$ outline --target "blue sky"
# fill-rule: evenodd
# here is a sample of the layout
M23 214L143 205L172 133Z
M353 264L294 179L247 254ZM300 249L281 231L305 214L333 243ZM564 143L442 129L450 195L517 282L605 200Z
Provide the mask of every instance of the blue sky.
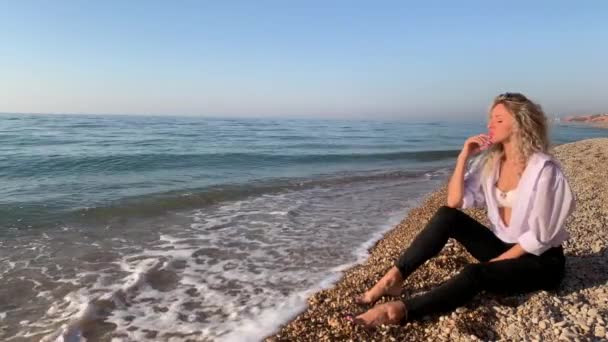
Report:
M0 112L151 114L254 117L259 116L416 119L425 118L472 118L484 113L493 96L504 91L521 91L541 103L550 114L608 112L608 1L429 1L425 2L343 1L63 1L0 1Z

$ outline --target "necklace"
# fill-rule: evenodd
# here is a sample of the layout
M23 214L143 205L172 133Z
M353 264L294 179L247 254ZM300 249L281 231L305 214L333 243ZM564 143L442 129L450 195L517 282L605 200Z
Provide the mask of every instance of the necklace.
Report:
M521 179L521 177L523 173L523 171L521 168L516 166L517 165L503 163L501 166L504 167L511 167L516 168L517 172L516 173L517 182L518 184ZM504 200L507 196L510 191L505 192L501 190L498 186L498 179L495 184L496 189L497 189L499 194L498 194L500 198ZM499 168L499 173L498 178L500 178L501 168Z
M499 196L503 199L505 199L507 195L508 194L499 189Z

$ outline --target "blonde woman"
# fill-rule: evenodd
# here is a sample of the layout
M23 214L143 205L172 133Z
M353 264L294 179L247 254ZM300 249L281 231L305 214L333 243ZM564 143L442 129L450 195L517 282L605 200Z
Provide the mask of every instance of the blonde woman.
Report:
M488 126L489 135L482 134L468 138L465 142L448 185L447 206L441 207L385 276L372 288L355 300L360 304L372 304L383 295L396 296L401 292L402 282L425 261L438 254L450 237L457 240L480 262L466 265L459 274L437 287L423 294L401 301L395 301L379 305L356 317L347 314L347 319L368 327L384 324L396 324L434 313L450 311L466 303L482 291L509 294L530 292L543 289L555 289L563 277L565 260L561 244L570 237L564 224L574 207L574 198L567 181L558 164L548 153L547 121L541 107L519 93L505 93L496 97L491 107ZM486 207L491 225L486 227L456 208ZM465 173L468 159L488 147L482 162Z

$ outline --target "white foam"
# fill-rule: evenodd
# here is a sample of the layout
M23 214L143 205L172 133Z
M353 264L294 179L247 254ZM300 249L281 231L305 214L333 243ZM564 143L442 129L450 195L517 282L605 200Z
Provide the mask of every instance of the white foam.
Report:
M62 326L43 341L54 341L58 338L73 341L82 340L81 326L100 318L116 325L115 334L131 340L145 340L145 330L158 331L156 339L168 340L163 334L188 335L193 338L227 341L257 341L268 335L306 308L306 299L315 292L331 286L340 279L344 271L367 258L369 249L390 229L394 227L416 201L403 199L399 193L391 193L392 187L405 185L368 182L357 188L341 188L330 191L324 188L303 190L273 195L266 195L191 212L192 223L177 229L160 230L158 240L146 244L146 248L137 250L112 261L101 272L79 272L75 278L65 277L59 282L72 282L78 289L50 304L44 317L33 326L40 329L24 332L21 337L47 330L49 326ZM109 238L119 243L113 251L134 250L127 242ZM112 302L109 314L100 309L100 301ZM94 281L86 285L79 282L86 277ZM95 248L95 243L81 248Z
M380 240L385 234L396 226L407 214L408 210L401 211L396 211L392 213L389 217L388 222L382 226L374 233L370 239L366 241L356 249L355 255L357 256L357 264L362 262L369 257L369 249L374 246L376 242ZM419 200L410 200L408 204L408 208L414 207Z
M277 330L285 322L291 319L306 308L306 301L309 291L296 294L291 296L282 303L274 307L260 311L250 317L241 319L239 322L230 327L230 332L218 338L217 341L234 342L242 342L257 341L261 340L270 333Z

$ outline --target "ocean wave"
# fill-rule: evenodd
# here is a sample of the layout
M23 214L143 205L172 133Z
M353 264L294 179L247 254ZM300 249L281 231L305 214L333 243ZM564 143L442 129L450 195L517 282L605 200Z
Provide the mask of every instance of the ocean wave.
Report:
M16 155L2 158L3 164L0 176L10 178L72 174L80 174L108 172L136 172L160 169L167 170L190 168L204 168L212 170L235 168L246 168L270 166L323 164L334 163L396 161L436 161L456 157L460 150L450 149L446 150L404 151L377 153L302 154L231 153L201 153L189 154L155 153L120 154L94 156L86 155L56 155L28 156Z
M169 211L174 211L201 208L223 202L240 200L252 196L268 195L293 190L303 190L318 187L333 187L344 186L364 182L401 180L428 179L446 176L446 172L442 168L431 171L423 170L357 173L353 174L345 173L336 174L329 177L323 176L311 179L293 178L278 178L254 181L244 184L225 184L199 189L193 189L186 191L176 191L125 198L110 205L76 210L75 216L84 219L104 220L112 218L129 217L143 217L159 215Z
M286 178L272 177L245 182L227 183L198 188L193 188L131 196L109 201L103 201L85 206L76 202L64 203L60 200L46 201L42 199L31 202L4 203L0 208L0 224L12 228L2 233L2 237L20 233L41 227L59 226L67 224L95 224L136 217L153 217L172 212L209 207L224 202L237 201L252 197L317 188L326 188L347 187L365 182L408 181L442 179L446 177L448 170L441 168L430 169L396 170L378 170L354 172L341 172L329 174L322 174L305 178L298 177Z

